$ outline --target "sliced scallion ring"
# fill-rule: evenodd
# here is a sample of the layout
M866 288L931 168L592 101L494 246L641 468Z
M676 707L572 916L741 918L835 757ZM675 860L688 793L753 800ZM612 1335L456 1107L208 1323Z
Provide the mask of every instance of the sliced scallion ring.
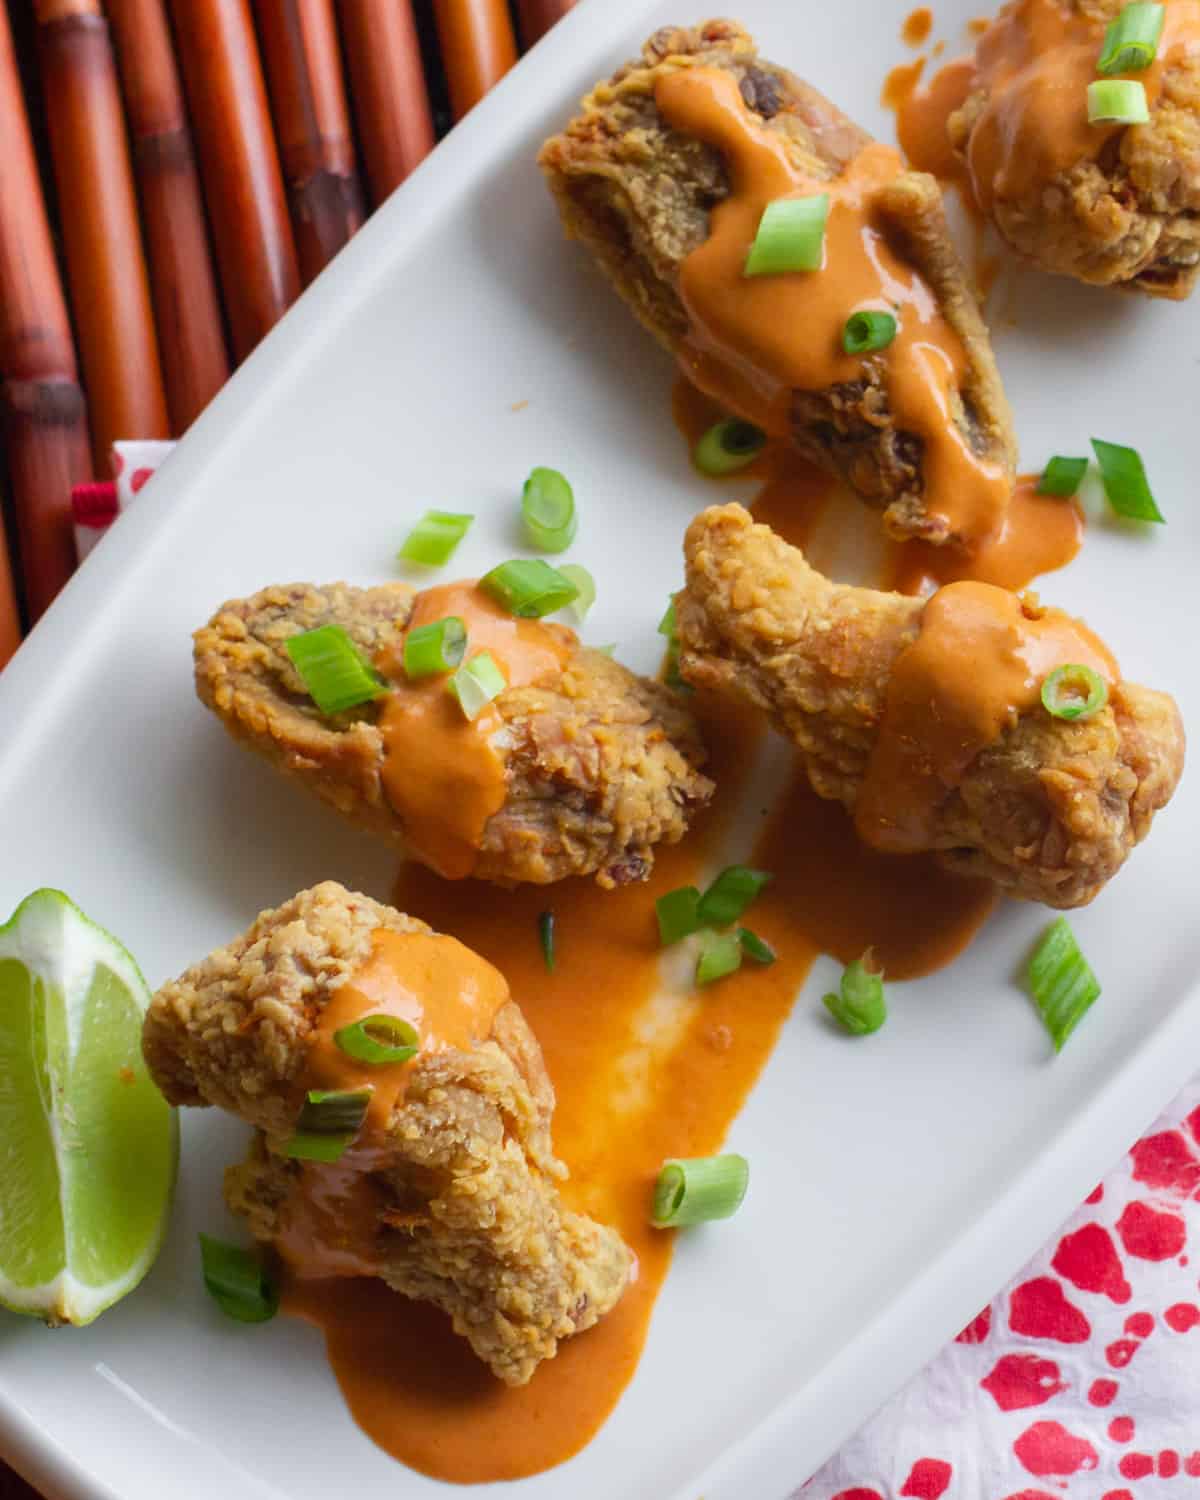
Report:
M451 616L410 629L405 636L403 658L406 675L414 680L451 671L462 663L467 644L467 633L464 621L459 616Z
M530 545L545 552L554 553L565 551L574 539L579 526L572 486L558 470L535 466L525 483L521 502L524 525Z
M1114 511L1125 518L1157 523L1166 521L1151 492L1141 455L1136 449L1092 438L1091 442L1100 470L1105 493Z
M1100 984L1080 949L1067 919L1061 916L1047 930L1030 960L1027 977L1031 993L1057 1051L1061 1050L1067 1039L1102 990Z
M718 927L724 927L736 921L756 899L772 878L770 873L735 864L723 870L710 885L700 900L698 914L700 925Z
M576 588L576 597L571 601L569 606L578 621L582 624L596 600L596 587L594 579L588 569L579 564L567 563L559 566L557 572Z
M825 995L822 1001L836 1021L854 1035L866 1035L878 1030L886 1020L887 1014L882 975L869 969L863 960L856 960L847 965L843 973L838 992Z
M678 1228L728 1218L735 1214L743 1202L748 1185L749 1165L745 1156L730 1153L717 1156L688 1159L669 1159L663 1163L655 1184L651 1217L653 1225L660 1228Z
M863 309L852 314L844 326L842 337L842 348L847 354L856 355L883 349L892 343L896 336L898 326L896 318L890 313L877 310Z
M695 969L695 982L697 986L703 987L729 976L740 968L743 955L742 945L737 932L721 933L707 931L702 934L702 947Z
M712 477L720 477L742 470L755 460L766 445L766 434L757 426L737 418L727 418L711 426L697 442L693 451L693 461L701 472Z
M1087 470L1088 462L1087 458L1067 457L1055 455L1049 460L1038 481L1036 493L1061 497L1069 497L1075 495Z
M1089 84L1087 90L1087 115L1089 124L1104 125L1110 124L1131 125L1148 123L1150 118L1145 88L1141 81L1121 80L1099 80Z
M362 658L343 626L326 624L292 636L285 641L285 648L308 692L322 713L334 715L376 698L386 691L386 687Z
M474 519L473 514L453 513L430 509L420 519L403 544L398 555L401 559L427 566L441 566L448 561L465 535Z
M777 958L775 950L763 939L748 928L738 927L737 935L745 954L758 964L766 966L775 962Z
M335 1031L334 1042L342 1052L356 1060L373 1065L392 1065L407 1062L417 1055L421 1043L416 1028L402 1018L383 1013L379 1013L361 1019Z
M466 718L473 721L485 707L503 692L508 684L503 672L489 651L484 650L478 653L456 671L448 683L448 688L457 699Z
M309 1090L298 1120L295 1133L284 1145L284 1153L292 1157L327 1162L337 1161L356 1137L365 1119L371 1096L370 1088L359 1090Z
M200 1233L199 1238L203 1277L206 1289L227 1316L243 1323L258 1323L270 1320L279 1309L279 1289L268 1274L256 1253Z
M539 936L546 972L554 973L556 964L555 937L555 920L553 911L548 910L541 913L538 918Z
M1090 718L1104 707L1108 699L1108 685L1098 672L1085 664L1064 664L1051 671L1044 680L1041 689L1041 700L1047 711L1055 718L1072 722Z
M1107 28L1097 66L1098 73L1105 75L1144 70L1154 61L1164 25L1165 5L1152 3L1132 3L1125 6Z
M829 210L829 194L820 194L780 198L769 203L765 208L743 269L743 276L771 275L791 272L811 272L821 268L824 258L824 233Z
M670 946L698 930L701 924L698 915L700 893L694 885L675 889L658 898L655 906L661 945L665 947Z
M540 618L561 609L575 600L579 589L563 575L541 559L515 559L500 564L481 579L479 587L518 618Z

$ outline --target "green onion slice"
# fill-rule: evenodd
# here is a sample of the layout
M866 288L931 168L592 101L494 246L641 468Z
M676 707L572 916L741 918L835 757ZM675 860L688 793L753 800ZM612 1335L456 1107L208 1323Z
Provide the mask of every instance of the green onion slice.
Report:
M308 692L322 713L334 715L376 698L386 691L385 685L363 659L344 628L328 623L286 639L285 647Z
M244 1323L258 1323L270 1320L277 1312L280 1298L278 1288L255 1253L200 1233L199 1238L203 1277L206 1289L227 1316Z
M1075 495L1087 470L1088 460L1084 457L1065 457L1056 455L1049 460L1037 483L1037 493L1051 496L1068 497Z
M521 504L525 530L531 546L550 553L566 551L574 539L579 525L572 488L564 476L557 470L535 466L524 485Z
M1107 28L1097 67L1099 74L1107 75L1146 69L1154 61L1164 24L1165 8L1163 4L1133 3L1125 6Z
M660 1228L678 1228L731 1217L742 1204L748 1187L749 1165L745 1156L731 1154L689 1159L669 1159L664 1161L655 1184L651 1217L653 1225Z
M1101 80L1089 84L1087 90L1087 110L1089 124L1115 124L1130 125L1147 123L1150 117L1144 85L1141 81L1119 80Z
M555 920L553 910L540 913L538 920L540 942L546 969L550 974L554 972L556 964L555 941Z
M466 651L467 635L465 623L461 617L451 616L409 630L405 637L403 663L407 676L414 680L447 672L459 666Z
M284 1150L288 1156L325 1162L337 1161L356 1137L365 1119L371 1096L370 1088L361 1090L309 1090L293 1136L285 1143Z
M582 623L595 602L596 596L596 587L594 579L588 569L578 564L567 563L560 566L557 570L560 575L576 588L576 597L570 602L570 607L578 621Z
M672 596L657 628L657 632L671 641L677 640L677 626L675 598Z
M1055 669L1044 679L1041 690L1041 700L1047 711L1055 718L1067 721L1076 721L1090 718L1103 708L1108 698L1108 688L1104 679L1091 667L1081 664L1064 664Z
M447 686L457 699L466 718L472 722L485 707L503 692L508 684L503 672L489 651L482 650L455 672Z
M718 422L708 429L698 441L693 451L693 460L697 468L706 475L718 477L736 472L748 466L764 448L767 441L765 431L750 423L736 418L729 418Z
M865 1035L880 1029L888 1017L881 974L869 970L863 960L855 960L845 967L838 992L825 995L822 1000L832 1016L848 1031L855 1035Z
M465 535L475 517L471 514L429 510L420 519L403 544L398 555L401 559L429 566L441 566L448 561Z
M743 952L755 962L761 965L770 965L776 961L777 955L774 949L763 939L748 928L738 927L737 934Z
M680 655L680 643L678 635L675 600L672 596L657 628L658 633L666 637L668 644L667 654L664 669L664 680L668 686L685 693L693 692L691 685L685 682L681 675L679 667Z
M1082 953L1067 919L1061 916L1047 930L1030 960L1027 976L1032 997L1053 1040L1056 1051L1060 1051L1073 1030L1101 992L1101 986Z
M894 340L898 327L897 320L891 313L875 310L863 310L853 313L845 324L842 336L842 348L847 354L856 355L883 349Z
M334 1042L343 1053L359 1061L374 1065L390 1065L404 1063L415 1057L420 1049L419 1034L409 1022L395 1016L380 1013L366 1017L335 1031Z
M698 914L700 894L695 886L676 888L658 899L655 906L661 945L666 948L697 931L701 925Z
M722 871L704 893L700 901L698 914L700 925L724 927L736 921L756 899L772 878L770 873L735 864Z
M1162 524L1165 519L1158 507L1149 486L1141 456L1136 449L1092 438L1091 442L1099 465L1106 495L1115 512L1123 517Z
M695 982L697 986L706 986L732 974L740 968L743 954L742 945L736 932L726 933L704 932L703 943L695 972Z
M498 565L480 580L480 588L518 618L540 618L561 609L575 600L579 589L562 574L541 559L515 559Z
M768 204L763 213L743 270L743 276L770 275L791 272L806 272L821 269L824 257L824 233L829 210L829 194L822 193L807 196L779 198Z

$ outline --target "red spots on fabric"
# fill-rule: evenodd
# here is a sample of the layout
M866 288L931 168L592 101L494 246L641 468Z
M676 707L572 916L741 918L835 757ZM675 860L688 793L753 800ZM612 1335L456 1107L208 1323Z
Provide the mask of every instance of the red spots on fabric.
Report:
M1108 1345L1105 1352L1107 1361L1112 1368L1125 1368L1130 1362L1140 1346L1140 1342L1136 1340L1122 1339Z
M1059 1283L1051 1277L1039 1277L1019 1285L1011 1294L1009 1320L1010 1328L1015 1332L1034 1338L1041 1338L1066 1343L1084 1343L1090 1337L1091 1327L1083 1313L1067 1300Z
M1099 1460L1096 1451L1089 1442L1073 1435L1058 1422L1041 1421L1028 1428L1013 1444L1014 1453L1028 1472L1040 1477L1048 1475L1068 1475L1095 1468Z
M1085 1203L1090 1205L1098 1203L1103 1199L1104 1193L1104 1188L1102 1183L1096 1186L1086 1199Z
M137 494L153 475L155 470L143 467L135 470L131 476L130 483L132 493Z
M1096 1223L1089 1223L1060 1240L1052 1262L1053 1269L1074 1285L1085 1291L1100 1293L1110 1298L1114 1303L1123 1304L1131 1300L1131 1288L1123 1274L1121 1262L1108 1230Z
M900 1496L915 1497L919 1500L939 1500L950 1484L953 1471L949 1463L937 1459L923 1458L915 1463L900 1492Z
M1146 1312L1133 1313L1125 1319L1124 1330L1128 1335L1143 1340L1149 1337L1154 1330L1155 1322L1153 1315Z
M1171 1478L1177 1476L1180 1470L1180 1455L1173 1450L1165 1449L1158 1454L1157 1472L1160 1477Z
M1176 1333L1185 1333L1200 1324L1200 1309L1193 1304L1180 1302L1172 1305L1164 1312L1164 1320Z
M884 1500L877 1490L860 1487L856 1487L839 1492L832 1500Z
M1186 1118L1186 1123L1194 1138L1200 1143L1200 1106Z
M1133 1176L1134 1180L1152 1188L1186 1196L1200 1188L1200 1161L1192 1153L1184 1136L1177 1130L1169 1130L1144 1139L1132 1148Z
M981 1344L988 1338L991 1328L992 1311L990 1306L983 1309L978 1316L958 1334L955 1341L959 1343L974 1345Z
M1154 1469L1154 1460L1151 1455L1140 1453L1130 1453L1123 1456L1119 1462L1118 1467L1120 1473L1124 1478L1134 1480L1143 1478L1152 1473Z
M1119 1490L1112 1490L1105 1493L1101 1500L1136 1500L1132 1492L1123 1488Z
M1105 1378L1094 1380L1088 1392L1088 1399L1091 1404L1098 1407L1107 1407L1112 1403L1118 1393L1119 1387L1116 1381Z
M1125 1443L1131 1441L1135 1434L1135 1424L1133 1418L1126 1416L1118 1416L1111 1421L1107 1430L1109 1436L1114 1442Z
M1127 1205L1116 1225L1117 1231L1127 1252L1138 1258L1153 1261L1163 1261L1174 1257L1182 1251L1186 1240L1186 1226L1184 1220L1175 1213L1155 1210L1145 1203L1134 1201Z
M1060 1500L1060 1497L1049 1494L1044 1490L1025 1489L1005 1497L1005 1500Z
M1040 1405L1067 1388L1059 1379L1060 1371L1057 1364L1034 1355L1006 1355L1001 1358L980 1384L991 1396L1003 1412Z
M1190 1455L1184 1462L1184 1472L1191 1477L1200 1477L1200 1449Z

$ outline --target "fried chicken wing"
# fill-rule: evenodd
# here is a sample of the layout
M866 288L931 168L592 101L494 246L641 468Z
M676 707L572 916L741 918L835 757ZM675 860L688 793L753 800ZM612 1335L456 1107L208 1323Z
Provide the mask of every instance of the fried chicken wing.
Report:
M1099 285L1117 285L1179 300L1190 294L1200 267L1200 16L1186 0L1167 0L1163 33L1152 66L1123 75L1144 87L1149 117L1146 124L1089 124L1087 88L1097 77L1106 28L1123 9L1123 0L1010 0L977 44L975 87L947 123L951 142L966 160L976 198L1014 249L1042 269Z
M1026 597L978 583L950 584L927 600L832 583L810 568L801 553L735 505L709 508L694 521L686 536L686 588L677 601L681 672L688 681L738 695L767 713L799 750L814 790L851 810L860 834L878 848L900 851L935 850L947 866L964 874L986 876L1014 895L1064 909L1088 903L1113 876L1172 795L1182 771L1185 741L1178 709L1170 696L1123 681L1107 649L1081 624ZM1072 720L1054 717L1041 705L1041 681L1060 665L1082 666L1108 686L1101 711Z
M708 802L713 786L699 770L705 755L694 721L675 694L581 644L567 627L540 621L514 621L472 585L452 585L418 594L398 582L370 589L300 584L265 589L249 599L228 602L195 636L196 692L234 735L351 819L452 878L471 874L503 884L551 882L570 875L594 874L605 887L646 877L655 843L679 841L694 811ZM470 722L440 676L412 683L403 667L403 641L408 627L452 614L466 620L471 656L477 645L490 646L510 685ZM326 624L338 625L387 678L388 693L332 718L318 711L286 651L287 641L299 633Z
M803 453L845 479L898 536L973 545L995 532L1007 503L1015 456L1010 417L979 308L950 239L936 179L906 169L897 153L877 143L809 85L758 55L754 42L736 22L715 20L693 29L666 26L648 40L641 56L595 88L566 129L546 143L539 157L569 235L584 242L642 323L675 355L689 379L740 415L794 441ZM746 253L768 201L819 192L831 198L822 267L811 272L770 276L743 275ZM892 345L860 356L843 351L845 320L862 308L895 310L899 325Z
M619 1300L630 1273L631 1255L616 1232L562 1207L558 1192L567 1170L553 1155L550 1131L555 1096L536 1040L498 972L453 939L433 934L425 924L327 882L260 916L247 932L157 991L145 1020L143 1044L148 1066L168 1100L177 1105L218 1105L258 1130L248 1161L228 1169L225 1188L229 1206L300 1275L375 1275L403 1295L441 1306L481 1359L507 1384L524 1384L564 1337L591 1326ZM371 1106L358 1136L336 1163L287 1156L309 1088L372 1088ZM420 1052L411 1063L378 1068L355 1063L332 1042L333 1031L365 1013L397 1013L406 1005L420 1036Z

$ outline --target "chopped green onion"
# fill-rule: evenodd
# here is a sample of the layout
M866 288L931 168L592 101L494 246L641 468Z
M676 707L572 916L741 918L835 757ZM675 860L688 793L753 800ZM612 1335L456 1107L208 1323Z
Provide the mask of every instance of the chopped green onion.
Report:
M855 960L845 967L838 992L825 995L822 1000L832 1016L847 1030L856 1035L865 1035L878 1030L885 1022L887 1015L882 976L869 970L862 960Z
M723 927L735 922L755 900L772 877L769 873L736 864L722 871L703 894L699 906L698 916L701 925Z
M329 1163L337 1162L354 1140L354 1135L349 1133L336 1134L297 1131L284 1145L283 1150L286 1155L293 1158Z
M328 623L286 639L285 647L308 692L322 713L334 715L376 698L386 691L386 687L363 659L344 628Z
M401 1018L379 1012L334 1031L334 1042L343 1053L359 1061L374 1065L390 1065L404 1063L416 1056L420 1049L419 1034L411 1024Z
M530 546L549 553L558 553L566 550L574 539L579 525L572 488L560 471L542 467L534 467L524 485L521 505L525 530Z
M516 616L523 618L539 618L557 611L575 600L579 590L564 575L540 559L515 559L498 565L480 580L480 587L490 596Z
M403 657L405 672L410 679L418 679L447 672L459 666L465 653L467 642L466 626L461 617L451 616L409 630L405 637Z
M337 1161L356 1137L365 1119L371 1096L371 1089L349 1091L341 1090L309 1090L293 1136L284 1144L284 1153L291 1157L328 1162Z
M473 721L484 708L504 691L508 684L503 672L489 651L482 650L455 672L447 687L458 700L466 719Z
M666 947L697 931L701 925L698 915L700 893L695 886L686 886L671 891L657 899L655 906L661 945Z
M675 600L673 596L657 628L658 633L666 637L668 642L667 656L664 666L664 680L668 686L685 693L690 693L692 688L682 677L679 670L680 652L680 644L677 627Z
M683 1227L731 1217L742 1204L748 1187L749 1165L745 1156L731 1154L689 1159L667 1159L663 1164L655 1184L652 1211L652 1223L659 1228Z
M1027 976L1032 997L1053 1040L1056 1051L1060 1051L1077 1024L1101 992L1101 986L1082 953L1067 919L1061 916L1047 930L1030 960Z
M398 554L401 559L429 566L441 566L448 561L465 535L475 517L471 514L455 513L431 510L426 512L407 537Z
M693 451L693 460L697 468L706 475L717 477L737 472L752 463L766 445L766 435L760 428L740 419L730 418L718 422L707 430L697 443Z
M824 233L829 210L829 195L822 193L807 196L776 199L766 206L743 269L743 276L771 275L788 272L806 272L821 269L824 257Z
M1089 84L1087 90L1087 110L1089 124L1115 124L1130 125L1147 123L1150 117L1144 85L1141 81L1118 80L1101 80Z
M570 602L570 607L578 621L582 623L596 600L596 588L594 580L588 569L578 564L567 563L560 566L557 571L570 584L576 588L576 597Z
M752 931L744 927L739 927L737 933L743 952L755 962L761 965L770 965L776 961L777 955L774 949L764 940Z
M1068 721L1075 721L1090 718L1104 707L1108 698L1108 688L1104 679L1091 667L1081 664L1064 664L1049 673L1042 684L1041 699L1046 710L1055 718Z
M1099 74L1107 75L1147 69L1154 60L1164 24L1165 8L1163 4L1133 3L1125 6L1107 28L1097 67Z
M200 1233L199 1238L204 1283L209 1293L227 1316L244 1323L258 1323L270 1320L279 1309L279 1290L255 1253Z
M555 920L553 911L548 910L541 913L538 919L540 940L545 966L548 972L553 973L556 965L555 942Z
M1115 512L1123 517L1145 521L1161 523L1165 520L1151 492L1141 457L1136 449L1092 438L1091 442L1099 465L1106 495Z
M844 327L842 337L842 348L847 354L856 355L879 350L888 346L895 338L898 326L896 318L892 314L876 310L861 310L851 315Z
M1086 458L1056 456L1049 460L1037 483L1037 493L1051 496L1068 497L1075 495L1086 472L1088 463Z
M740 968L742 960L742 946L737 933L704 932L702 939L703 946L696 965L695 982L697 986L706 986L730 975Z
M673 595L669 601L667 608L657 628L657 632L671 641L677 641L677 628L675 599Z

